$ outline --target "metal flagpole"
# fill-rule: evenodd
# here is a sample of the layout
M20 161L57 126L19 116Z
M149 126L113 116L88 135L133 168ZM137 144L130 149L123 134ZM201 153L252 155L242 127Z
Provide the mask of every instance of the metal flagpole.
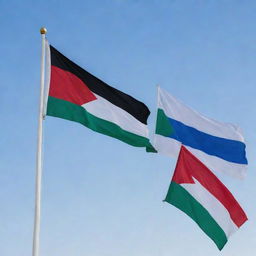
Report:
M35 206L34 221L33 244L33 249L32 256L39 256L39 252L40 230L40 225L41 203L41 189L42 167L42 149L43 127L43 123L44 101L44 93L45 71L45 36L47 32L46 28L41 28L40 31L42 39L42 43L41 64L41 74L40 97L39 109L38 128L37 148L36 165L36 171L35 194Z

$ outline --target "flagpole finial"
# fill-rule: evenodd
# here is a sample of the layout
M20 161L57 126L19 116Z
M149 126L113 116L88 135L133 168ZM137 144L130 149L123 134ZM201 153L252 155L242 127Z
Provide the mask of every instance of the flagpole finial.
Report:
M47 29L44 27L43 26L40 30L41 35L42 34L46 34L47 33Z

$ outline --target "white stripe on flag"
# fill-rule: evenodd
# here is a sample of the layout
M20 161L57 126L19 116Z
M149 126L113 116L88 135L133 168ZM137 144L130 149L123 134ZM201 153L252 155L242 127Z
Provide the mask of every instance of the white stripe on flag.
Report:
M227 237L228 237L235 232L238 228L235 224L230 217L230 215L226 208L222 205L218 199L217 199L207 190L194 178L195 184L181 184L181 186L185 189L203 206L209 213L223 230L225 233Z
M144 124L135 118L130 114L126 111L108 101L102 97L97 95L94 93L95 97L96 95L97 100L92 101L81 106L84 108L90 113L95 116L99 118L103 119L116 124L122 128L122 129L135 134L145 137L149 138L149 133L147 125Z
M165 114L169 117L181 122L186 125L194 128L205 133L219 137L228 139L241 141L244 142L244 139L241 132L239 127L234 126L233 124L227 123L222 123L204 116L185 105L178 100L170 94L164 90L158 87L158 107L164 110Z

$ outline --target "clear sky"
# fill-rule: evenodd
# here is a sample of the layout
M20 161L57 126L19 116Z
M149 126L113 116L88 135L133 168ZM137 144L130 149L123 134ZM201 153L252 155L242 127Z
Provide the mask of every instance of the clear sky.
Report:
M255 74L256 66L256 43L255 24L256 2L252 0L121 0L90 0L72 1L62 0L44 1L26 0L22 1L0 0L1 48L0 75L1 79L0 110L1 135L0 144L0 256L31 256L34 205L35 163L40 73L41 40L39 30L41 26L47 26L49 42L71 59L106 82L144 102L150 109L149 127L153 132L156 112L156 83L196 110L219 121L230 122L240 125L246 138L249 165L247 178L241 182L225 176L220 176L248 214L249 220L241 229L232 236L221 253L213 243L190 218L171 205L162 202L166 194L176 161L157 154L149 154L140 148L135 148L112 138L93 132L79 124L47 116L45 123L43 186L42 197L41 256L82 256L86 255L97 256L167 256L171 255L224 256L253 256L256 249L256 173L256 111L255 106L256 84Z

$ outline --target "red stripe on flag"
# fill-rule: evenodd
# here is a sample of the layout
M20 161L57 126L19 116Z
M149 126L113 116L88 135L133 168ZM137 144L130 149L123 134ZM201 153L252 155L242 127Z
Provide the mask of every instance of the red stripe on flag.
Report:
M51 66L51 76L50 85L49 96L68 101L78 105L82 105L91 101L96 100L95 96L85 84L84 82L75 75L70 72L61 69L55 66Z
M193 177L213 195L217 198L228 211L234 223L239 227L247 220L247 216L239 204L231 193L226 187L204 164L182 145L179 155L174 174L172 180L178 184L187 183L191 184L195 183L192 177Z

